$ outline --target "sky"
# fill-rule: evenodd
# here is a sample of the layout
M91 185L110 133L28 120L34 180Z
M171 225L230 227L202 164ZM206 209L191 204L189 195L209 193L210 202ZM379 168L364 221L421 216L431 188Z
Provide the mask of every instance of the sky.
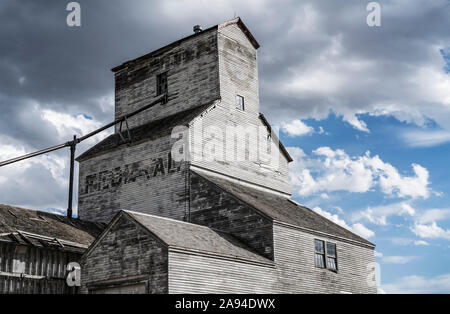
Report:
M2 0L0 7L0 161L67 141L75 134L84 134L114 120L114 82L111 68L192 33L192 26L198 24L205 28L240 16L261 45L258 52L261 110L273 125L281 128L280 137L294 159L290 166L293 198L322 215L376 243L376 262L380 264L379 291L389 293L450 293L450 169L447 165L450 153L450 0L404 0L378 1L381 7L381 26L369 27L367 21L369 1L361 0L253 0L245 1L223 0L208 1L204 0L125 1L113 0L79 1L81 9L81 27L69 27L66 23L68 1ZM0 169L0 203L62 213L67 206L67 195L69 150L61 150ZM76 147L78 154L109 134L105 132Z

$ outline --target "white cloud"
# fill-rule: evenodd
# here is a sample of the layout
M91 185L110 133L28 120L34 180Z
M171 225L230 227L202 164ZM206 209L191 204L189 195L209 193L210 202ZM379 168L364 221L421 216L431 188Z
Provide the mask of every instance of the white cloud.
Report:
M408 238L401 238L393 237L395 238L391 238L392 243L396 245L409 246L407 245L424 246L428 246L429 244L428 242L421 240L416 240Z
M390 294L420 294L443 293L450 293L450 274L445 274L432 277L428 277L413 275L403 277L398 280L391 283L381 285L383 290Z
M438 238L450 240L450 230L439 227L436 223L437 222L433 222L432 224L425 225L416 223L412 228L411 226L411 231L421 238L436 239L440 239Z
M450 141L450 132L446 130L434 131L427 131L421 130L423 131L408 131L403 133L401 137L409 146L414 147L429 147L438 145L446 143Z
M373 224L380 225L387 225L387 218L390 216L415 216L415 210L406 202L400 202L382 206L369 207L365 210L354 213L351 219L355 221L365 220Z
M443 209L430 209L423 211L420 215L417 220L418 223L425 224L433 222L435 222L443 220L450 219L450 209L446 208L441 208Z
M374 252L374 256L377 257L381 258L382 256L383 258L383 254L382 253L375 250Z
M65 211L66 207L69 172L69 156L67 148L38 156L5 166L0 168L0 202L34 209L58 211ZM71 140L74 134L83 135L101 126L101 122L88 118L82 114L74 116L64 113L42 108L37 104L32 104L33 113L39 113L34 119L39 122L40 127L50 133L48 146L60 144ZM4 136L0 138L0 160L3 161L29 153L44 148L41 146L37 148L26 144L15 138ZM93 137L77 146L77 152L81 152L86 148L96 143L108 135L108 130ZM74 194L75 198L74 205L74 211L76 212L76 203L77 187L75 183ZM79 168L75 164L75 176Z
M282 125L281 130L286 133L290 136L292 137L297 136L301 136L310 134L314 132L313 128L307 125L300 120L296 119L298 120L293 120L289 123L282 123Z
M321 147L312 152L317 158L309 157L301 150L294 148L289 148L293 153L294 162L290 164L291 176L291 183L300 196L307 196L318 193L337 191L346 191L358 193L363 193L367 192L377 185L385 195L393 195L404 198L406 197L417 198L428 198L430 193L429 186L429 174L427 169L417 164L412 164L413 172L412 176L401 175L398 170L390 164L382 161L378 155L372 157L369 152L362 156L358 156L352 157L348 155L341 149L334 150L328 147Z
M102 123L93 119L88 119L84 114L79 114L75 116L65 113L57 112L49 109L45 109L41 111L43 120L47 121L55 127L58 133L54 135L57 135L61 139L71 140L75 134L79 137L97 129L101 127ZM104 138L108 135L108 132L104 132L96 135L86 141L86 143L91 145L96 143Z
M418 258L415 256L383 256L382 259L383 263L390 264L406 264Z
M363 225L359 223L354 224L350 226L342 219L336 214L332 214L324 210L323 211L320 207L316 207L312 210L326 218L343 227L361 236L362 237L367 239L372 237L376 234L371 230L367 228Z

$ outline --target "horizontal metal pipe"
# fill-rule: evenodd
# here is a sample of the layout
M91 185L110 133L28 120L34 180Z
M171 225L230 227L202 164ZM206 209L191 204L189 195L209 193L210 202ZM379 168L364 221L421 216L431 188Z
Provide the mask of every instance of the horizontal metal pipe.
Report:
M166 95L162 95L162 96L155 100L149 104L131 113L125 115L108 124L77 139L77 143L79 143L84 140L111 127L119 123L124 121L129 118L143 111L148 109L165 100L167 96Z
M40 155L53 151L58 150L62 148L70 146L70 142L68 142L63 144L62 144L48 148L35 152L25 155L8 160L1 162L0 163L0 167L13 163L23 160Z
M72 146L74 143L77 144L84 140L109 128L139 113L152 107L161 102L167 101L167 94L164 94L149 104L135 111L125 115L106 125L81 137L69 142L45 149L22 156L1 162L0 163L0 167L23 160L40 155L53 151L66 147Z

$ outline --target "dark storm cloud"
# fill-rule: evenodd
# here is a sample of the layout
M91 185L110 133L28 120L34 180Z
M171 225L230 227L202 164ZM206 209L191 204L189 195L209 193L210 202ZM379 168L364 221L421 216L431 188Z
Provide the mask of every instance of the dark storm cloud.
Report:
M420 122L426 118L435 119L441 126L450 124L450 95L445 86L447 77L439 72L440 62L445 65L438 49L450 47L449 33L450 25L449 1L379 1L382 6L382 28L369 28L366 23L366 6L369 1L357 0L341 1L323 0L241 1L227 0L207 1L179 0L149 1L89 0L81 1L81 27L70 28L66 24L66 1L3 0L0 4L0 145L13 145L30 151L68 140L71 131L80 133L80 125L85 126L85 121L67 123L69 131L63 132L43 114L46 110L71 116L85 114L102 124L113 120L114 81L111 68L192 33L192 26L196 24L208 27L240 15L260 43L259 60L261 109L275 124L295 118L325 118L331 109L354 126L364 130L364 124L353 117L356 113L391 114L402 120ZM41 174L30 170L24 174L34 183ZM2 195L0 201L14 203L14 197ZM63 158L67 151L55 153L55 158ZM61 177L66 177L67 165L61 168ZM61 207L65 206L65 197L60 196ZM27 185L23 185L24 192L32 188ZM14 191L6 185L2 191ZM48 206L54 206L53 201L48 199Z

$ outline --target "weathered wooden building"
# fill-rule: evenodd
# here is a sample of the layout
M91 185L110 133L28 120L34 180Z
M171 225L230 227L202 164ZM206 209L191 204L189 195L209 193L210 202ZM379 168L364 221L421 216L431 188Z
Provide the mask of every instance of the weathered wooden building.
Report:
M78 288L66 285L67 265L72 262L80 262L81 256L103 229L104 224L86 222L58 215L10 206L0 204L0 293L49 293L53 294L68 293L78 293Z
M116 128L115 133L78 157L80 166L79 187L79 215L81 219L110 223L82 257L82 292L90 293L376 293L376 288L368 279L374 259L373 244L291 200L288 164L292 159L259 109L257 58L258 43L241 20L237 18L194 34L115 68L116 118L140 108L166 92L167 102L154 107L128 121L129 130Z
M0 292L107 293L377 293L371 278L375 245L292 200L288 166L292 159L265 117L259 110L257 51L259 44L241 20L237 18L204 30L196 26L194 34L114 68L115 78L115 119L142 108L165 94L165 102L152 107L116 126L113 134L79 156L79 179L78 220L0 205ZM81 265L81 289L74 291L64 285L65 263L78 260ZM51 282L42 286L43 280Z

